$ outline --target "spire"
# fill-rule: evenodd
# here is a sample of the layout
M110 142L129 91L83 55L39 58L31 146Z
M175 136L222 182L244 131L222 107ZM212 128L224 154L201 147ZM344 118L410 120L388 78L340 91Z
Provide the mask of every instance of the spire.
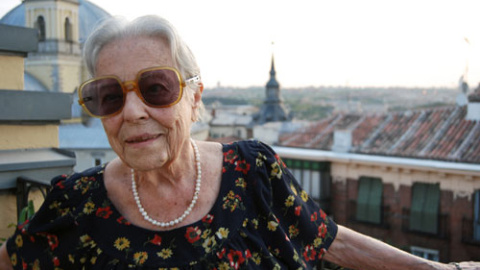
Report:
M274 55L272 54L271 66L270 75L271 77L275 77L276 73L274 63Z

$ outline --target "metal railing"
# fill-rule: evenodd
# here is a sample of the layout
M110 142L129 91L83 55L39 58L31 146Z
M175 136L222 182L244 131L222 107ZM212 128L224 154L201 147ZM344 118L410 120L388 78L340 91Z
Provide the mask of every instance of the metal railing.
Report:
M32 189L39 189L42 194L44 199L49 192L50 186L49 182L33 179L26 177L21 176L17 178L17 195L16 193L17 201L17 217L18 219L23 208L25 208L28 204L29 198L29 194Z

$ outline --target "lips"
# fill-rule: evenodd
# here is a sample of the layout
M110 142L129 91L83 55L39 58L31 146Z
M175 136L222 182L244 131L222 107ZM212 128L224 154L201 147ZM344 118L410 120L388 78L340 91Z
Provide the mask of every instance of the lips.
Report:
M155 139L159 137L161 135L159 134L141 134L143 135L129 137L127 140L124 141L127 143L140 143Z

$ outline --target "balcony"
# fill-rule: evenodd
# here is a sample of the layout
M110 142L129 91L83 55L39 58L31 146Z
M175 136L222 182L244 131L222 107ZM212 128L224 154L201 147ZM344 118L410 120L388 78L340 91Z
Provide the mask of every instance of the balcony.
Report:
M462 242L468 244L473 245L480 246L480 221L477 220L475 223L473 219L471 219L464 217L462 220Z

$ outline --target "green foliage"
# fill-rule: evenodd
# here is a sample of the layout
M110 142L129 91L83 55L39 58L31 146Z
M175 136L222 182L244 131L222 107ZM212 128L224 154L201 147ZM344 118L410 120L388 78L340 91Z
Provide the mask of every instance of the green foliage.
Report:
M24 223L26 220L30 220L33 216L35 213L34 203L32 200L28 200L28 205L23 208L20 213L20 215L18 219L18 224ZM0 238L0 245L2 245L6 240L6 238ZM8 228L11 228L16 226L16 224L12 223L8 225Z

